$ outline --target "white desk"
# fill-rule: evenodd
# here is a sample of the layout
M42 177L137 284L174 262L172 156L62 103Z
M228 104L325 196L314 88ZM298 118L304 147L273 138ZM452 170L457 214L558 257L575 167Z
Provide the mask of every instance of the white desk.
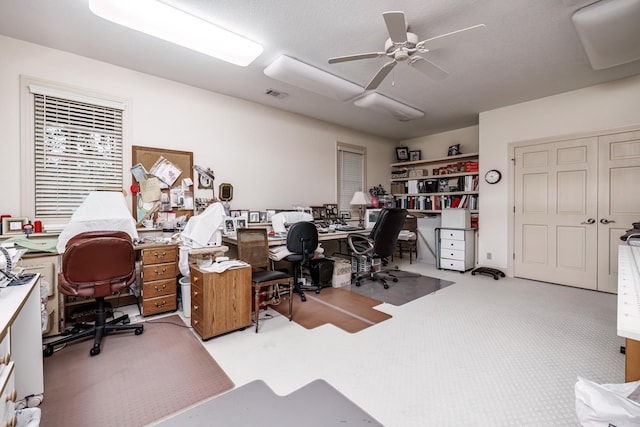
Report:
M338 231L323 233L318 233L318 239L320 242L325 241L346 239L349 234L357 233L359 234L368 235L371 231L369 228L364 230L348 231ZM271 237L268 238L269 246L277 246L286 245L286 237ZM231 236L223 236L222 241L227 244L237 246L237 237L229 235Z
M7 287L0 289L0 370L0 387L2 403L6 400L21 400L27 396L44 393L40 303L38 281L40 275L36 275L30 282L24 285ZM9 404L0 415L0 425L4 425L14 417L14 404Z
M617 310L617 335L626 338L625 350L625 377L627 382L640 380L640 247L633 247L626 245L620 245L618 253L618 287Z

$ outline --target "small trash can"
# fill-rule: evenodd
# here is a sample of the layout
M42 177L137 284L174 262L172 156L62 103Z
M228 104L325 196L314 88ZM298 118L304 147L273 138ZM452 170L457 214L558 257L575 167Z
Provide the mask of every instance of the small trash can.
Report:
M319 258L317 259L311 259L309 269L311 278L314 285L326 286L330 286L332 281L334 266L334 260L326 258Z
M191 310L191 305L190 282L190 276L186 276L179 279L179 283L181 287L181 291L182 305L183 313L185 317L190 318Z

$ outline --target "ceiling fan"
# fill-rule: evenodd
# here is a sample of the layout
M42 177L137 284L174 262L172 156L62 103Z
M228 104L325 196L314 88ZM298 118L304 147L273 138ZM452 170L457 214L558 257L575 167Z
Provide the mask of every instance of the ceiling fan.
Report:
M383 12L383 16L390 38L385 41L385 52L373 52L329 58L329 64L365 59L377 58L385 56L392 58L390 62L384 64L365 88L365 90L372 90L377 88L396 65L400 62L404 62L431 78L435 80L440 80L448 76L447 72L433 63L418 54L449 46L462 41L472 39L484 32L487 27L483 24L477 25L420 41L416 34L408 32L404 12L400 11Z

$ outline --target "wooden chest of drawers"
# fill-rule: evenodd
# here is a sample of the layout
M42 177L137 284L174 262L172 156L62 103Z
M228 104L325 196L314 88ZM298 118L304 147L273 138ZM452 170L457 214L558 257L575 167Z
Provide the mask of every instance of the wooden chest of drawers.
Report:
M231 269L221 273L206 272L191 264L191 325L204 340L235 330L251 326L251 266Z
M176 277L178 272L177 263L177 245L169 245L163 244L156 247L141 249L142 273L141 300L141 314L145 316L176 310L177 309L176 282Z

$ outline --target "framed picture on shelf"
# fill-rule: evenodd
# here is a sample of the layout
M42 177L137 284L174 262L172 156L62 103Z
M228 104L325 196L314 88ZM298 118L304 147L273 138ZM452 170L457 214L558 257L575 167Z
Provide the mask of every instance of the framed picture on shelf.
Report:
M238 218L234 218L235 228L236 230L240 228L246 228L247 224L247 219L243 217L236 217Z
M421 160L421 151L419 150L413 150L409 152L410 161L417 161Z
M397 161L401 162L402 161L408 161L409 159L409 151L407 147L396 147L396 153Z
M249 212L249 219L248 217L249 223L256 223L260 222L260 212L258 211L253 211Z
M27 222L27 218L6 217L2 219L2 235L23 234L23 227Z
M225 223L224 234L228 235L232 235L235 234L236 230L235 223L235 219L231 218L227 218L226 220L225 218Z
M455 144L451 146L449 146L448 151L448 156L453 156L457 155L462 154L460 151L460 144Z

